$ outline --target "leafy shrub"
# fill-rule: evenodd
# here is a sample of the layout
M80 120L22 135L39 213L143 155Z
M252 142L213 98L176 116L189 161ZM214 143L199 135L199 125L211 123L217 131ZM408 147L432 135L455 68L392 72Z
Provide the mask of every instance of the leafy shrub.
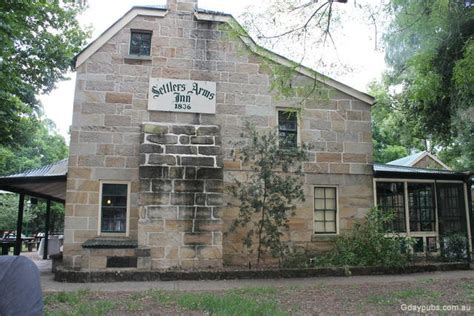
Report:
M409 238L399 236L387 237L386 224L393 220L394 214L383 212L376 208L372 208L367 214L364 221L356 223L351 231L336 237L335 246L333 250L326 254L314 259L316 266L375 266L398 267L407 265L410 261L411 257L409 249L412 242Z
M450 261L456 261L465 260L467 257L467 239L465 235L461 233L455 233L442 237L441 256L443 260Z

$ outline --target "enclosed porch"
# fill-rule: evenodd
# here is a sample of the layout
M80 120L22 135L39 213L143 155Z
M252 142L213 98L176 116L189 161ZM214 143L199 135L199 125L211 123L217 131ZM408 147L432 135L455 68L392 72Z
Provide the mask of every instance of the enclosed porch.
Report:
M472 227L471 173L455 172L447 170L439 170L380 164L374 164L374 202L382 211L394 213L394 218L387 228L390 233L409 237L414 240L413 253L432 255L439 255L445 250L449 239L465 237L466 243L464 251L466 258L470 258L472 251Z

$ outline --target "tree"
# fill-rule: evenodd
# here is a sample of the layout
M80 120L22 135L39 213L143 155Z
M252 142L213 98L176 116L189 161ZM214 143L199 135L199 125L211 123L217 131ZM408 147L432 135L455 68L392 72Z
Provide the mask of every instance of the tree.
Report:
M65 79L65 72L71 67L73 58L85 43L88 33L81 29L76 18L80 8L76 1L68 0L57 0L13 1L0 1L0 67L0 130L0 145L15 147L20 145L27 141L37 126L36 122L41 114L41 106L35 95L41 93L48 93L53 89L57 81Z
M29 169L37 168L66 158L68 154L68 149L63 136L57 133L53 122L47 119L37 120L35 131L25 143L20 146L12 147L0 145L0 175L16 173ZM40 199L36 204L36 199L29 198L25 210L23 220L25 234L40 232L44 232L45 227L46 203ZM19 199L17 194L0 194L0 230L16 230L18 211L18 203ZM51 216L50 227L51 231L61 231L63 228L64 216L64 205L52 202L51 209Z
M373 148L373 153L374 161L380 163L384 163L398 159L409 155L412 150L425 150L426 148L423 142L423 136L416 133L413 128L406 119L404 114L400 109L398 100L388 92L388 89L385 83L373 82L369 86L369 94L375 97L376 102L371 111L372 116Z
M262 254L269 251L273 257L282 256L284 248L280 239L283 229L288 227L288 217L294 213L296 201L304 201L304 194L302 188L302 162L307 159L306 146L294 147L289 145L291 141L279 137L277 131L257 132L255 128L248 125L247 135L242 135L246 141L236 144L238 150L234 152L234 158L241 160L243 164L249 167L248 181L242 182L236 179L229 188L229 192L240 201L239 214L232 226L231 231L239 227L244 228L246 232L243 242L250 250L256 242L257 267L259 265Z
M474 10L463 1L453 0L431 0L427 1L405 0L391 0L389 10L393 18L384 39L386 46L386 59L391 68L389 73L390 85L401 89L397 96L400 103L400 108L409 124L414 128L415 132L432 141L434 149L440 151L440 156L454 167L474 169L474 118L472 113L474 94L472 73L474 69Z
M68 154L68 148L62 135L59 135L55 129L54 123L46 118L35 123L35 130L23 144L13 147L0 145L0 175L15 173L29 169L36 168L59 161L66 158Z

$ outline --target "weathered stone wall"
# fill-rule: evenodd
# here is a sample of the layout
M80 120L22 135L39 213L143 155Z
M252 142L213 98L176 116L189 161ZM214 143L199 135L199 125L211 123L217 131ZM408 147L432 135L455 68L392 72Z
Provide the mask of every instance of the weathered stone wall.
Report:
M177 212L163 212L158 215L155 223L148 222L149 216L160 212L139 207L150 205L141 192L146 182L138 174L150 160L140 162L140 157L146 155L144 146L151 146L152 142L141 145L143 124L164 123L169 129L181 125L189 125L198 130L201 125L219 126L223 153L224 183L229 183L233 178L246 179L247 169L231 157L232 144L239 140L246 121L252 122L260 129L274 128L277 123L277 109L295 107L303 108L299 129L301 141L314 145L309 160L305 165L305 186L306 202L299 206L290 224L292 230L287 238L294 246L309 249L327 247L328 241L313 235L313 185L335 184L339 190L340 230L349 229L356 218L361 218L373 202L371 176L372 150L369 105L324 84L318 84L318 98L308 98L303 94L285 99L270 89L271 77L268 62L246 49L243 43L228 36L218 22L197 21L187 6L192 2L185 0L179 11L171 11L165 17L137 16L81 65L77 69L67 189L64 262L67 267L80 268L83 242L98 235L99 193L100 181L115 180L131 181L131 198L129 238L139 240L139 245L152 247L153 268L176 265L194 266L200 256L217 259L211 265L218 264L221 255L226 264L245 264L248 260L242 254L242 244L237 234L220 235L203 233L202 245L211 246L211 254L203 254L199 245L188 247L183 239L191 219L165 219L170 224L176 224L176 229L169 235L181 236L179 240L153 239L166 234L168 227L158 219L169 214L180 216L189 206L187 202L169 207ZM149 77L213 81L217 83L216 115L147 111ZM132 59L128 54L131 28L153 31L151 55L149 59ZM168 177L158 174L165 185L156 191L169 190L169 198L186 178L185 166L183 178L169 178L172 167L167 165L179 162L164 153L148 153L153 164L164 164L153 168L168 170ZM236 208L226 207L214 218L223 218L222 232L226 232L236 214ZM299 75L292 83L294 87L314 84L311 79ZM180 1L170 1L170 8L178 7ZM220 228L202 228L209 232L219 232ZM209 161L205 159L199 162L199 169ZM169 250L161 243L170 242ZM224 197L225 207L230 197ZM221 253L217 250L222 242ZM155 145L163 148L167 144Z
M223 201L223 174L219 127L206 125L146 124L144 128L143 142L140 147L140 205L142 211L138 226L139 244L150 247L152 258L152 268L167 268L172 267L197 268L222 266L222 231L221 208Z

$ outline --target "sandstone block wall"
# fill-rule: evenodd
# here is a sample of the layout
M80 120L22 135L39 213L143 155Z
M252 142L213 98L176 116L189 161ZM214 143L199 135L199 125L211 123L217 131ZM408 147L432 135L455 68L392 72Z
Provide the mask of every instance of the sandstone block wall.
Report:
M139 169L140 185L140 200L141 212L138 227L138 240L140 245L145 245L150 248L152 256L152 268L167 268L171 267L198 268L222 266L222 228L221 209L223 202L223 165L220 142L220 127L211 125L145 124L142 142L140 146L140 165Z
M298 131L301 140L314 146L305 165L305 186L306 202L300 205L290 223L291 232L286 237L293 247L308 249L328 247L328 240L313 235L313 185L336 185L339 193L340 231L350 228L354 220L362 217L373 202L371 177L372 151L370 120L370 105L319 82L314 98L299 94L286 98L271 89L271 64L248 50L244 43L229 36L218 22L198 21L189 8L190 0L169 2L171 11L165 17L137 16L78 67L71 134L67 190L64 262L67 267L80 268L83 255L81 243L98 236L99 192L100 181L116 180L129 181L131 188L130 230L125 238L138 239L140 246L150 246L153 268L175 266L196 266L202 258L205 265L219 265L222 259L227 264L247 264L238 234L225 234L236 215L236 209L227 205L231 199L217 191L235 178L245 180L249 169L240 162L232 159L231 153L243 130L246 122L250 121L262 130L276 127L278 109L302 108ZM147 111L149 77L213 81L217 83L216 114L197 114ZM131 29L152 30L151 55L149 59L132 59L128 52ZM313 85L313 80L299 74L292 82L293 87ZM219 136L209 134L219 127Z

